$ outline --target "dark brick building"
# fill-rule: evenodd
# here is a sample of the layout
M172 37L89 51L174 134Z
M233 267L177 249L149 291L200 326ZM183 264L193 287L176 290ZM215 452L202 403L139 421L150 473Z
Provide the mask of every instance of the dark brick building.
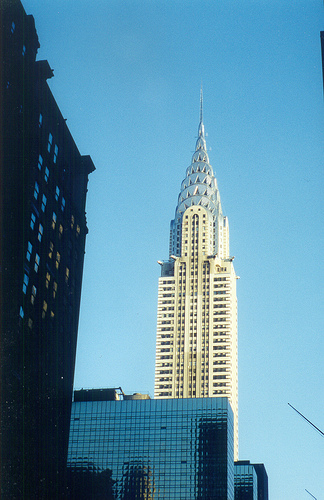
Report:
M91 158L80 154L47 83L53 73L47 61L35 61L39 44L33 17L26 14L19 0L0 0L1 38L0 43L1 77L0 114L0 173L1 177L0 204L0 250L1 420L1 464L2 498L10 499L37 498L63 498L61 489L67 453L78 323L85 244L87 231L85 210L88 176L94 169Z

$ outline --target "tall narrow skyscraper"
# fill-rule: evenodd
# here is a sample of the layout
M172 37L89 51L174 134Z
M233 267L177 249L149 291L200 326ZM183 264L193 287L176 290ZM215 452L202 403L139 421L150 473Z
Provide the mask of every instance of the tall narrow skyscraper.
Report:
M216 179L208 157L203 124L203 100L201 91L200 106L200 120L196 145L192 160L182 184L175 213L175 219L171 221L170 236L170 253L168 261L158 261L161 265L161 275L159 279L155 381L154 398L159 399L176 398L228 397L234 413L234 425L235 459L238 454L238 388L237 365L237 320L236 277L232 258L229 253L229 232L228 219L223 214Z

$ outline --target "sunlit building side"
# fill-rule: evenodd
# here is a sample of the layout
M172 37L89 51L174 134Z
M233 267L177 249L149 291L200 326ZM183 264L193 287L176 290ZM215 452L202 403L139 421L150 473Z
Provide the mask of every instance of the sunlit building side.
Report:
M182 183L174 218L171 222L169 260L159 262L161 266L161 275L159 279L158 296L155 384L154 395L155 399L228 397L234 413L234 426L235 458L238 458L238 386L237 363L237 319L236 276L229 250L229 230L228 219L223 214L217 182L208 156L204 130L201 95L200 121L195 151Z

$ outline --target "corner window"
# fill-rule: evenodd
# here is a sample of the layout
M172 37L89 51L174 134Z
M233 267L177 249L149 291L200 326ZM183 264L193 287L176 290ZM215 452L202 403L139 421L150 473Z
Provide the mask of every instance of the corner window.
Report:
M62 197L61 206L61 210L64 211L65 207L65 199L66 198Z
M29 262L30 261L32 250L32 246L31 242L28 241L27 251L26 258Z
M55 145L54 150L54 160L53 158L54 163L55 165L57 161L58 151L58 147L59 146Z
M43 163L43 159L41 155L39 155L38 164L38 169L41 170Z
M34 197L37 201L38 197L39 191L39 186L37 182L38 181L35 181L34 192Z
M56 257L56 262L55 264L57 269L59 268L60 260L60 254L61 253L57 252Z
M44 212L45 210L47 199L45 195L43 193L42 200L41 210Z
M28 275L25 272L23 282L23 292L25 295L27 290L29 279Z
M47 308L47 303L44 299L43 304L42 318L44 319L46 314Z
M36 221L36 217L34 213L32 213L31 216L30 226L32 230L34 229L35 221Z
M60 190L58 186L56 186L55 196L55 200L58 201L60 192Z
M52 221L52 227L54 231L56 225L57 217L55 212L53 212Z
M46 182L48 182L49 176L49 171L48 167L45 167L45 171L44 176Z
M32 288L31 297L31 303L34 304L37 291L36 287L33 284Z
M50 152L52 144L53 138L53 137L51 133L49 133L48 142L48 148L47 146L48 152Z
M40 262L40 257L36 252L35 259L34 269L37 274L39 266Z
M43 228L42 224L39 224L38 239L41 243L41 241L43 234Z
M48 254L50 259L52 258L53 254L54 246L53 242L50 242L49 248L50 246L49 254Z

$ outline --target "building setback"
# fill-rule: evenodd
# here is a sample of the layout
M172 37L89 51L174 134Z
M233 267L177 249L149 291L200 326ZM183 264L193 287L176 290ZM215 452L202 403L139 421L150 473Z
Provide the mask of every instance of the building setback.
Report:
M105 496L94 496L90 498L112 499L119 500L123 499L200 500L234 500L233 423L233 413L227 398L201 398L156 400L133 398L125 398L117 401L108 390L106 400L102 397L105 391L87 391L76 391L72 410L68 462L73 479L71 498L89 498L86 493L91 490L93 495L97 495L102 483L106 481ZM82 492L77 488L82 484Z
M268 500L268 476L264 464L260 463L256 464L252 464L247 460L243 461L238 461L234 463L234 478L235 500Z
M234 456L238 458L238 388L237 365L237 319L236 276L229 250L229 229L227 217L223 215L216 179L208 157L204 130L201 93L200 121L195 151L182 183L175 214L175 219L171 221L169 261L159 261L161 268L161 275L159 279L155 377L154 397L160 399L183 398L228 397L234 411Z
M35 61L39 44L33 17L26 14L19 0L2 0L0 10L1 32L1 115L0 119L1 149L0 235L1 239L0 262L1 352L1 485L3 498L17 499L30 498L61 498L61 481L66 463L77 335L85 243L87 231L85 209L88 175L95 169L91 158L80 154L47 83L54 74L47 61Z

